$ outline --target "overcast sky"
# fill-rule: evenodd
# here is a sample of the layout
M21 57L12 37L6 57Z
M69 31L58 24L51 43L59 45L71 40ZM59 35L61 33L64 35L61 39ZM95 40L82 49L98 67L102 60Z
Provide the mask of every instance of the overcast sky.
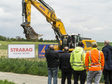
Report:
M68 34L79 34L79 33L84 37L89 37L97 41L101 41L108 40L112 41L112 4L112 0L43 0L46 2L54 9L57 16L57 17L61 19L65 26L66 30ZM20 25L22 22L22 15L21 17L22 9L21 4L22 0L0 0L0 35L2 35L8 37L14 37L19 36L24 37L23 30L23 29ZM40 34L44 34L43 35L42 37L45 39L55 39L55 36L50 24L48 23L47 22L44 16L36 9L32 6L32 13L31 20L32 18L31 24L35 31Z

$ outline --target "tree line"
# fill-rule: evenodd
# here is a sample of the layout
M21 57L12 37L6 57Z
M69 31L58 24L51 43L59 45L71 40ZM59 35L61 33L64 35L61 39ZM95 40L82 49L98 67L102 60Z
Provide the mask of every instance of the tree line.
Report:
M42 38L37 39L33 40L26 39L19 36L14 37L16 38L11 38L0 35L0 41L31 41L38 42L36 41L41 42L58 42L55 40L45 40Z

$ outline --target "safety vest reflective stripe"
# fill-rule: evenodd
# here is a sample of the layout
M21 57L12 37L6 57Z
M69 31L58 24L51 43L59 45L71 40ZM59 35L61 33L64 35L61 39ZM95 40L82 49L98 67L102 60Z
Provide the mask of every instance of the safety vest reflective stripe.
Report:
M93 63L91 56L91 51L89 52L90 60L89 58L90 62L89 60L90 63L88 64L92 66L86 66L89 67L98 67L102 65L95 65L97 64L101 64L100 61L100 50L99 52L98 63Z
M102 65L91 65L93 66L89 66L92 67L100 67Z
M83 65L71 65L74 66L85 66Z
M91 66L85 66L88 67L100 67L102 65L93 65Z
M81 62L71 62L74 63L83 63Z

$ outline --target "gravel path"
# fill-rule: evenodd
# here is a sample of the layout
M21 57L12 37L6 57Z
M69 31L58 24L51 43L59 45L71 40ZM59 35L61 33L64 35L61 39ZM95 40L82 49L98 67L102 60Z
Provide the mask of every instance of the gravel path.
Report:
M0 72L0 80L5 80L5 79L9 81L15 82L17 84L47 84L47 77L41 76L30 75L24 74L18 74L6 72ZM59 78L58 80L58 84L61 84L61 80ZM73 84L73 80L72 83Z
M24 74L18 74L6 72L0 72L0 80L5 80L6 78L6 80L15 82L17 84L47 84L47 77L41 76L30 75ZM60 82L60 79L57 81ZM59 82L58 84L60 84Z

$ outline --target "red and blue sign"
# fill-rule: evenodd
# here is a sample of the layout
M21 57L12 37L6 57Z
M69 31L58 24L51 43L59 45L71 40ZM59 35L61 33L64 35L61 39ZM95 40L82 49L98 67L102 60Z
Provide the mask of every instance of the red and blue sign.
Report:
M45 51L48 47L50 44L39 44L38 47L38 58L45 58Z
M52 45L50 44L39 44L38 47L38 58L45 58L45 50L49 47L47 46ZM55 52L64 52L62 50L58 50ZM56 44L52 44L53 45L58 45Z

